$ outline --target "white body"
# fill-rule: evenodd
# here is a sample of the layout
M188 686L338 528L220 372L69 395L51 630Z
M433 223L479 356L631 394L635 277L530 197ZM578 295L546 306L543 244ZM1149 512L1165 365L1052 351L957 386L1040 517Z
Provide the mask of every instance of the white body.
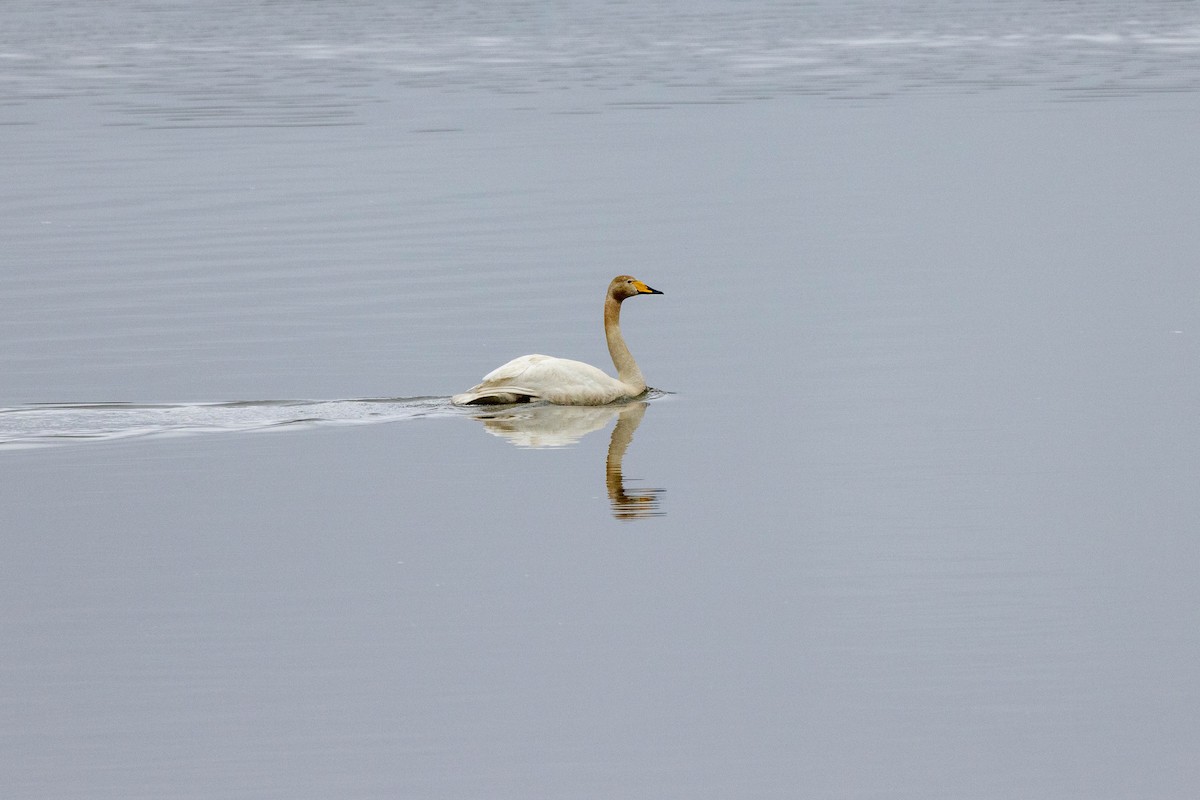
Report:
M561 405L602 405L638 396L646 391L646 384L626 384L594 366L580 361L537 354L530 354L513 359L484 376L481 383L467 392L455 395L451 402L461 405L469 404L484 396L492 396L494 402L521 402L527 399L538 399ZM510 394L512 399L501 397Z

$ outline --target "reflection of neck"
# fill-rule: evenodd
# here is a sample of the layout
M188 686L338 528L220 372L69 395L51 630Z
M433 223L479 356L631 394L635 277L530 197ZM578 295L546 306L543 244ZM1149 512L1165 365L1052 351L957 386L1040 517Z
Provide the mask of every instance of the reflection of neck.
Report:
M623 483L623 458L632 440L634 432L638 427L645 412L645 405L640 403L623 409L612 432L606 462L606 483L610 500L616 505L627 500Z
M639 394L646 389L645 380L621 334L619 322L620 310L620 301L611 296L606 298L604 309L604 324L608 348L620 381L636 389Z
M622 466L624 456L643 417L647 406L642 402L628 406L621 411L612 433L606 461L606 485L613 515L620 520L633 520L661 515L657 495L661 493L662 489L649 489L643 492L626 493Z

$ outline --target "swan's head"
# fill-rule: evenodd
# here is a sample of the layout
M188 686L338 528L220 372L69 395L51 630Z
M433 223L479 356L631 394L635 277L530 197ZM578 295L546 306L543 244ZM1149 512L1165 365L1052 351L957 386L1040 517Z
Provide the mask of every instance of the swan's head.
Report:
M660 291L656 290L639 280L627 275L622 275L614 278L609 287L609 295L618 301L622 301L627 298L641 294L664 294Z

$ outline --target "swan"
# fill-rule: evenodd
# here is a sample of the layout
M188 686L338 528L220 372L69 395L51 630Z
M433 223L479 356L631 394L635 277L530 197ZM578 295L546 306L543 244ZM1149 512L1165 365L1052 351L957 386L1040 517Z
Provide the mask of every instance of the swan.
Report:
M608 348L618 375L615 379L596 367L579 361L536 354L525 355L512 360L487 374L479 384L451 398L454 405L508 404L540 400L559 405L602 405L639 396L647 390L645 380L622 336L619 325L620 305L627 298L643 294L663 294L631 276L619 275L610 282L604 304L604 325Z

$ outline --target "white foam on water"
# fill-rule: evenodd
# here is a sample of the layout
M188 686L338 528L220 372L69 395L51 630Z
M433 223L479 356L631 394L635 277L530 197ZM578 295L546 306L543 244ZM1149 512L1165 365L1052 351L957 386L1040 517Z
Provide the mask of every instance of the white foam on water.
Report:
M360 425L386 423L454 412L447 398L417 397L411 398L310 401L253 401L159 405L144 405L117 403L35 405L0 409L0 450L26 449L77 443L113 441L132 438L194 435L208 433L253 432L308 428L325 425Z

